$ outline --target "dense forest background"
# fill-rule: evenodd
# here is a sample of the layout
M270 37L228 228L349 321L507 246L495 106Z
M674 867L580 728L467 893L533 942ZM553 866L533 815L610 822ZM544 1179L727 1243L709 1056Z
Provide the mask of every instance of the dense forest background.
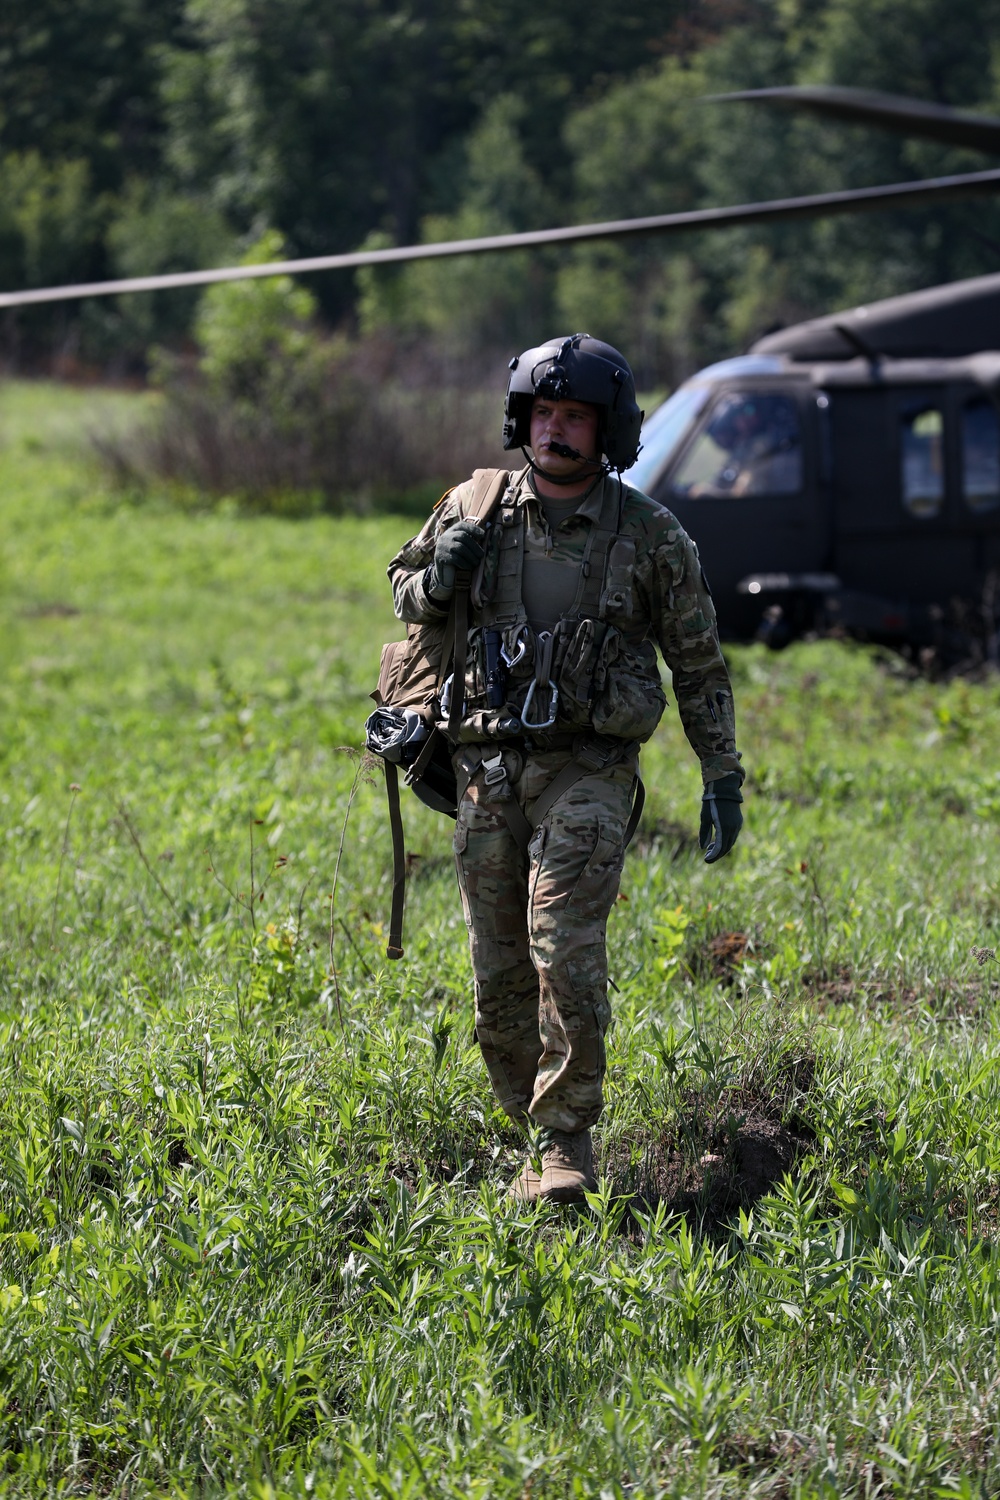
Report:
M866 130L774 115L747 105L704 102L712 93L782 83L828 82L873 87L971 109L1000 112L1000 0L626 0L555 7L511 0L273 0L8 0L0 13L0 285L11 288L202 267L275 247L291 256L650 213L899 180L989 165L981 156ZM1000 208L979 200L957 206L538 253L484 257L386 272L314 276L296 313L350 338L383 333L463 356L522 345L542 333L584 326L626 348L646 386L669 387L701 362L744 346L770 325L950 278L1000 270ZM183 351L197 325L198 294L177 292L7 314L0 331L7 367L142 373L156 345Z

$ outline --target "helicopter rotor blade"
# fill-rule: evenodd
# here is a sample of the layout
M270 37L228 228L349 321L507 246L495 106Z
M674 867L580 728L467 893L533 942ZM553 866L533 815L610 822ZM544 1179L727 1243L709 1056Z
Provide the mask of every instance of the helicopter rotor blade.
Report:
M738 102L761 103L788 110L807 112L849 123L875 126L913 137L919 137L954 146L967 147L991 154L1000 154L1000 118L961 111L946 106L880 92L841 86L784 86L709 96L707 101L719 103Z
M277 276L393 264L461 255L491 253L610 239L730 228L742 225L824 217L935 202L1000 191L999 168L981 172L741 205L452 241L370 250L291 260L0 293L0 309L94 297L163 290Z

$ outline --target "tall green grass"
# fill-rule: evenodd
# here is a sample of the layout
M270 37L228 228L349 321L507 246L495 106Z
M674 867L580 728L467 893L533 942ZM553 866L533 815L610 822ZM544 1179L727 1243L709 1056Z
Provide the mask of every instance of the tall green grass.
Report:
M997 1492L1000 1161L997 975L1000 686L994 681L927 684L862 650L829 643L731 653L749 785L744 834L733 858L709 870L694 849L699 775L672 717L644 756L651 801L610 928L614 1010L600 1192L584 1212L523 1211L503 1196L523 1145L493 1106L474 1047L466 940L443 819L407 807L412 863L404 963L383 960L390 858L380 791L356 756L381 640L394 633L383 566L412 523L392 516L286 521L123 501L88 463L87 432L131 417L137 398L8 385L0 393L0 1476L2 1494L385 1497L990 1495ZM334 910L329 897L352 794Z

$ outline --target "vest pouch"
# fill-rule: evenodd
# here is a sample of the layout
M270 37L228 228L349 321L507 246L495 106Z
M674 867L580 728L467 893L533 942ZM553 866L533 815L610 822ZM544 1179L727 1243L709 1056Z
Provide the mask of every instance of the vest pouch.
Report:
M560 721L571 727L586 727L590 726L595 673L608 628L601 622L585 617L559 642L556 655L555 675L560 695Z
M606 570L604 591L601 598L600 611L602 618L612 615L620 619L630 619L632 614L634 573L635 569L636 544L633 538L618 535L609 549Z
M646 741L656 728L667 703L656 665L655 651L651 643L645 641L637 647L626 644L618 631L611 628L603 642L594 676L594 701L590 721L595 731L618 738Z
M478 626L469 631L467 649L465 683L465 702L463 719L487 707L486 664L486 651L483 630Z

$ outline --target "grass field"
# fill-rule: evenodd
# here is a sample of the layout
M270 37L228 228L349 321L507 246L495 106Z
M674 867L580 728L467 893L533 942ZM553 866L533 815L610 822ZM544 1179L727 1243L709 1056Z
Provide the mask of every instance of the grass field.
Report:
M693 847L700 779L672 713L643 758L651 799L610 928L614 1002L601 1192L586 1211L519 1211L503 1197L520 1142L493 1109L472 1040L468 961L445 821L411 806L407 960L383 962L390 864L382 798L355 754L381 641L394 633L383 566L414 521L396 517L245 520L226 506L198 515L114 494L88 458L87 432L130 419L142 397L9 384L0 389L0 1494L282 1497L988 1496L1000 1492L1000 1050L996 944L1000 901L1000 683L918 682L864 650L829 643L731 652L748 786L745 832L732 859L707 869Z

